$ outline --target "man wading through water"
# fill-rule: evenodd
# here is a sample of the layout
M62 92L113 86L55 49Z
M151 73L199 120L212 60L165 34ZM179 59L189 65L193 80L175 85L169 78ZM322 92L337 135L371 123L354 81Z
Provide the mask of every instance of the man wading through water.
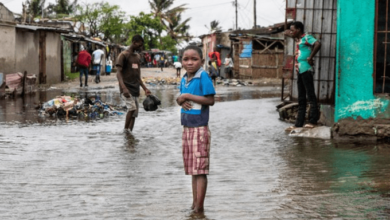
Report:
M138 115L138 110L139 106L138 102L138 98L140 94L140 86L142 87L146 95L151 95L151 93L146 87L142 81L141 76L140 67L141 61L139 52L142 50L144 42L143 38L139 35L135 35L132 39L132 43L128 50L123 51L118 57L118 60L116 64L118 83L119 81L120 94L122 101L125 102L128 109L128 112L126 116L126 120L124 128L126 132L132 131L135 123L135 119Z
M312 36L308 34L304 34L304 26L302 22L297 21L292 23L290 29L285 32L286 36L294 38L296 42L296 49L295 66L298 77L297 85L298 87L298 113L296 121L295 126L291 126L286 129L286 131L290 131L298 127L312 128L315 127L319 118L319 113L316 96L315 92L313 78L314 73L313 68L314 63L313 58L321 48L321 44ZM310 104L309 120L308 124L304 125L306 112L307 98Z

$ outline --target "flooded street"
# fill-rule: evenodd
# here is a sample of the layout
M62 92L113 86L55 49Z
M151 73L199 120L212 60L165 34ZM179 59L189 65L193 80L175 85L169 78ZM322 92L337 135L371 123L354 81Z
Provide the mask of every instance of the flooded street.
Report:
M390 146L382 144L364 144L338 143L331 140L325 140L290 137L283 131L289 124L279 121L275 106L280 103L280 98L265 88L259 87L233 88L217 87L216 104L210 109L211 150L210 171L204 216L192 215L190 208L192 202L191 177L184 174L181 152L181 141L180 108L174 103L179 90L171 88L155 88L150 90L162 100L162 107L155 112L146 112L141 108L132 137L123 133L124 116L114 116L96 121L62 120L39 117L33 104L51 99L64 92L56 90L41 92L25 99L1 100L0 105L0 219L233 219L386 219L390 218ZM119 96L116 89L106 90L90 90L90 94L99 93L104 101L111 103L119 103ZM80 94L85 90L69 90L65 94Z

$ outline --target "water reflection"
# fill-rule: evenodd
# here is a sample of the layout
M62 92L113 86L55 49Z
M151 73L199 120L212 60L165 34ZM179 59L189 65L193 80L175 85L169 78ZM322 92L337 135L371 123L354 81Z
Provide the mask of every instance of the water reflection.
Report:
M39 91L35 93L14 99L10 99L0 100L0 122L25 123L44 123L48 120L53 120L57 118L38 117L36 108L39 104L50 100L58 96L64 96L78 97L82 99L86 97L94 97L99 96L102 101L114 105L121 105L120 95L117 88L112 88L110 89L92 89L88 90L76 89L72 89L64 91L55 89L51 90ZM215 98L217 102L228 101L233 101L247 99L256 99L272 97L279 97L279 90L272 88L250 87L243 88L227 87L218 87L217 94ZM160 98L162 104L161 108L176 106L176 98L179 93L178 89L174 87L152 87L151 90L156 96ZM140 104L145 97L142 92L140 98Z
M390 146L385 144L372 144L340 143L332 141L289 137L283 132L287 124L279 121L275 106L280 102L279 98L263 98L267 92L260 89L230 89L218 88L219 102L211 108L210 128L212 133L211 160L211 170L204 215L194 215L189 208L192 201L191 178L184 175L181 152L180 108L174 102L178 89L156 89L152 91L162 100L163 106L155 112L141 112L137 120L133 134L123 132L124 117L118 116L86 123L75 120L40 119L32 106L40 101L45 101L64 93L60 91L50 91L29 97L24 100L0 100L1 121L0 146L0 219L55 219L262 219L388 219L390 215L390 160ZM65 91L69 95L92 95L99 92L103 100L113 104L119 101L117 90L107 91ZM250 100L257 97L261 99Z
M295 139L291 147L280 150L280 154L285 160L288 168L281 173L285 188L289 192L289 196L296 198L284 208L292 210L305 210L305 216L311 218L328 218L341 217L357 219L358 218L380 218L389 217L389 199L384 196L389 194L390 188L389 180L390 175L386 172L390 167L389 159L390 151L389 145L384 144L375 146L343 143L333 143L330 141L303 139Z

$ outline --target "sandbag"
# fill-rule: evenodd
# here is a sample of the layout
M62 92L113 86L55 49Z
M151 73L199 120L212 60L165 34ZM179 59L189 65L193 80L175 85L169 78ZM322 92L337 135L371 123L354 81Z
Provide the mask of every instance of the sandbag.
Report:
M153 95L148 95L150 96L147 96L145 100L144 99L143 104L145 111L154 111L158 109L158 105L161 105L161 102L157 97Z

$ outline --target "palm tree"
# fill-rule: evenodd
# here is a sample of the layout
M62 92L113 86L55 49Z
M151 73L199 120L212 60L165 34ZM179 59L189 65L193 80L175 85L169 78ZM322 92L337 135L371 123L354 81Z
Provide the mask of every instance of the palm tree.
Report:
M189 40L191 37L188 33L188 31L190 27L188 24L191 18L189 18L183 21L181 21L181 13L173 14L169 14L167 18L170 22L166 25L167 30L167 34L173 39L176 41L183 39Z
M43 7L45 3L45 0L29 0L28 2L27 0L28 6L28 10L32 17L34 18L42 14Z
M222 29L219 25L219 22L216 20L214 20L210 22L210 26L209 28L206 24L205 26L208 30L209 29L210 34L212 32L218 32L222 31Z
M166 26L168 25L166 24L165 24L163 20L164 20L169 23L171 23L170 20L171 17L186 10L185 5L187 4L183 4L173 8L170 7L174 4L174 0L149 0L149 4L150 4L152 11L152 15L153 13L154 17L158 17L162 19L161 22Z
M56 0L56 3L54 4L50 3L47 9L50 15L55 13L57 16L64 16L69 15L75 12L76 10L77 4L77 0L73 0L73 2L72 2L69 0Z

